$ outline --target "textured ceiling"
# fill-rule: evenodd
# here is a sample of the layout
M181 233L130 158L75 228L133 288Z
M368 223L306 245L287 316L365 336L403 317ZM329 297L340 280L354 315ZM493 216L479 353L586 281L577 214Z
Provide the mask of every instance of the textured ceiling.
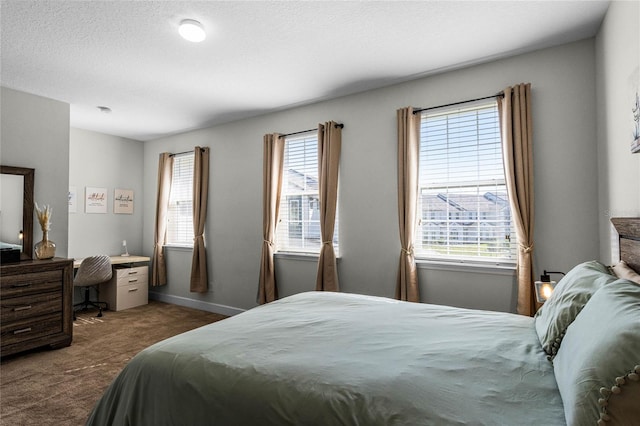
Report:
M450 69L594 36L608 7L608 1L262 1L57 1L1 0L0 85L66 102L71 105L71 126L141 140L145 140L383 86ZM200 20L208 32L207 40L196 44L185 41L177 33L178 22L186 18ZM104 115L96 107L109 106L114 112Z

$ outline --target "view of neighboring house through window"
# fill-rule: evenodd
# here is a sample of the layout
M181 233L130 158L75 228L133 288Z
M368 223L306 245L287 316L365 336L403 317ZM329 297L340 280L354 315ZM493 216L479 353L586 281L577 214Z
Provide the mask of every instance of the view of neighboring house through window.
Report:
M174 155L173 172L169 203L166 245L172 245L193 246L193 188L194 156L193 152L183 154Z
M277 250L282 252L319 253L321 245L319 188L318 169L318 142L316 131L286 137L283 170L283 180L280 204L279 218L276 230L276 242ZM338 252L338 215L336 214L334 237L334 249Z
M419 222L415 243L416 257L501 261L506 263L515 262L516 237L511 218L502 157L499 118L495 102L479 104L468 104L461 108L424 111L421 116L420 139L418 215Z

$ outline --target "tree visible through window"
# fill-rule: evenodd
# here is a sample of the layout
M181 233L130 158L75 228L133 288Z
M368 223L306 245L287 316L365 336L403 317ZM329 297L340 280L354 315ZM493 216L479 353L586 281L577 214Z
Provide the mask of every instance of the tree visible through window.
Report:
M421 116L420 141L418 215L420 220L415 243L417 256L462 259L514 261L516 244L505 181L497 105L484 103L449 110L424 111Z
M173 171L168 212L168 219L166 245L174 245L193 246L193 187L194 153L187 153L174 156Z

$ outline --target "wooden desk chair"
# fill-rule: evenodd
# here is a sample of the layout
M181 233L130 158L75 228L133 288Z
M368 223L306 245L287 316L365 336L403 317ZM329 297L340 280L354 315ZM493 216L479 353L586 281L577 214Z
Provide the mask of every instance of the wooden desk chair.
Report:
M96 288L96 292L99 296L98 285L107 282L112 279L112 267L110 257L105 255L101 255L84 258L80 265L74 279L74 287L84 287L84 300L74 305L74 312L73 319L76 320L76 311L83 310L87 310L89 306L97 307L99 310L97 317L102 317L102 309L108 309L108 305L106 302L90 300L90 291L91 287ZM75 307L81 307L78 309Z

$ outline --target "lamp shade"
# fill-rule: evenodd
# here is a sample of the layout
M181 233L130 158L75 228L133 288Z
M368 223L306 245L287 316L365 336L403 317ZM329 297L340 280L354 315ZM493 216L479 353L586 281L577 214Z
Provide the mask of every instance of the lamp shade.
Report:
M556 281L535 281L534 286L535 284L536 299L538 303L542 303L546 302L553 292L556 285Z

